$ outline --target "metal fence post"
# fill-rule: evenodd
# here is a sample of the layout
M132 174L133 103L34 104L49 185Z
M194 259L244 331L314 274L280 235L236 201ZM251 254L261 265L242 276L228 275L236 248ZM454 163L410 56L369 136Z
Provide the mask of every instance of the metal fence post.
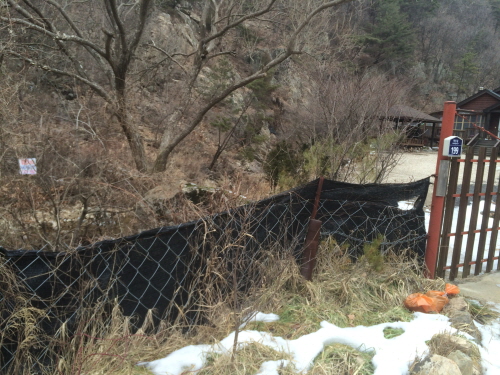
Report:
M447 179L448 175L440 175L441 162L450 158L443 156L443 140L448 137L453 135L453 131L456 111L456 103L453 101L448 101L444 103L444 107L440 138L434 182L430 217L425 258L425 262L427 269L426 277L434 279L435 275L438 256L445 198L443 194L437 194L438 189L441 185L441 179Z

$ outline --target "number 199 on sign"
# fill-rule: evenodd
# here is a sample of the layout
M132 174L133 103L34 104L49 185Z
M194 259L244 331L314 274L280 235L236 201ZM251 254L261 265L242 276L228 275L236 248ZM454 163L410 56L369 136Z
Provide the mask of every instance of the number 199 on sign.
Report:
M463 140L460 138L456 136L452 136L445 138L443 141L443 156L450 157L460 157L462 152L462 150Z

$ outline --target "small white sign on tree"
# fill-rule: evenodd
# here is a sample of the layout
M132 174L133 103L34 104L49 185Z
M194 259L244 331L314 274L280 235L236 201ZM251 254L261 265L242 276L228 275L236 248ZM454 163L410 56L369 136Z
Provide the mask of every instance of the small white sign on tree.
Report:
M25 175L34 175L37 173L36 162L36 158L22 158L24 159L19 159L20 173L20 174Z

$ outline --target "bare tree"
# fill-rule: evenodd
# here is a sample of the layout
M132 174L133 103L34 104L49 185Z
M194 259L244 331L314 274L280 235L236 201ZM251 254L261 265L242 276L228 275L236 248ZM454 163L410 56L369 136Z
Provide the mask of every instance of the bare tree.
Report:
M245 114L252 103L252 99L250 97L245 104L236 120L231 125L230 119L226 118L220 118L216 121L214 121L211 125L217 128L218 132L218 140L217 149L215 153L209 166L209 170L213 170L219 158L225 150L232 146L231 141L238 127L243 119ZM234 144L237 142L237 138L233 143ZM222 133L225 133L224 137L222 137Z
M269 74L270 70L287 60L290 56L304 52L306 44L301 36L307 34L307 30L316 18L327 10L354 0L310 0L297 3L284 0L259 0L244 2L233 0L207 0L202 2L201 19L190 18L197 23L196 40L189 51L172 53L144 35L153 7L153 0L89 0L77 2L69 2L61 0L0 0L0 31L14 43L0 42L0 54L23 61L28 65L55 75L67 77L90 88L106 102L112 116L116 118L127 140L136 168L141 171L161 172L165 170L170 156L176 147L199 126L207 113L237 90ZM156 51L167 61L179 70L182 84L178 102L182 104L162 114L163 121L158 126L162 134L157 152L152 163L148 159L143 138L136 121L131 119L131 70L135 63L147 63L138 53L143 44ZM279 20L287 23L287 30L282 39L268 41L280 51L260 65L254 72L235 78L208 96L197 90L203 78L203 69L214 65L222 58L240 52L225 48L228 35L252 22L269 29L277 25ZM162 66L159 61L155 61L144 70ZM180 17L191 16L177 12Z
M127 3L114 0L91 1L75 4L66 4L53 0L38 1L34 0L6 0L2 3L2 10L0 18L1 25L12 35L17 38L16 42L1 46L4 53L45 71L72 78L88 86L113 107L112 112L117 119L128 142L137 168L142 171L146 170L147 164L143 142L135 124L128 120L127 89L127 80L130 66L143 32L151 6L152 0L142 0L129 6L134 9L126 9ZM96 15L102 11L101 36L90 29L81 27L84 19L89 13L86 7ZM134 17L128 16L132 12ZM102 79L107 76L107 80Z
M186 80L189 84L183 102L192 103L191 108L198 108L182 125L175 135L168 127L163 134L158 154L153 166L153 171L157 172L164 171L169 157L175 147L199 125L208 111L225 99L235 91L258 79L265 77L271 69L279 65L291 56L302 52L303 44L298 42L299 38L303 34L314 18L327 9L349 2L351 0L321 1L313 1L305 2L310 7L305 7L307 11L305 17L299 17L304 8L296 9L299 11L290 13L296 18L291 20L293 25L295 20L294 30L284 42L285 48L275 57L266 62L254 73L236 80L207 100L201 102L197 100L196 95L193 89L203 68L210 59L220 56L230 51L224 51L217 53L212 52L211 46L221 44L221 38L231 30L249 20L257 20L263 17L279 13L284 4L276 0L269 0L265 6L259 8L255 11L242 15L232 13L239 2L229 2L225 4L226 14L220 21L211 23L206 19L201 19L200 38L197 48L193 53L193 67ZM206 10L209 6L217 16L217 10L221 10L224 0L217 4L211 1L205 3L203 17L211 13ZM177 122L185 113L185 107L173 114L170 121ZM210 25L221 25L220 31Z
M313 120L316 124L316 142L306 154L306 162L312 177L324 175L336 180L359 183L382 182L398 161L400 153L399 144L402 136L392 128L393 126L382 121L392 106L406 101L412 86L405 82L389 79L384 75L371 72L353 77L343 70L326 65L319 67L316 76L318 84L317 100L319 107Z

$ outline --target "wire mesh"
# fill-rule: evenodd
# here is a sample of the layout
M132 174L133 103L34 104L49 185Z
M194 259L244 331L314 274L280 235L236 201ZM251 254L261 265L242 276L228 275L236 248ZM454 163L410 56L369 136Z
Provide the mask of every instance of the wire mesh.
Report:
M106 307L98 312L110 320L113 305L117 303L136 329L140 328L149 315L153 327L158 329L163 321L168 323L180 322L187 327L203 323L207 296L215 291L221 295L229 294L235 288L243 297L257 281L261 267L271 255L279 258L293 257L300 263L306 233L313 208L318 179L306 185L255 203L177 226L153 229L134 236L100 242L68 252L26 251L20 250L10 251L0 248L0 313L0 342L1 346L0 373L13 373L11 365L27 351L34 360L23 362L29 373L35 373L42 368L49 368L57 363L57 352L48 342L59 335L61 329L75 331L84 311L92 311L97 304ZM424 254L426 236L423 206L430 180L426 179L409 184L355 185L325 180L316 218L322 221L321 238L331 238L354 259L362 254L364 244L382 235L382 251L412 249L420 256ZM31 311L30 322L33 330L26 334L27 317L21 311ZM411 209L398 208L401 201L410 202ZM236 286L226 282L232 276L238 281Z

